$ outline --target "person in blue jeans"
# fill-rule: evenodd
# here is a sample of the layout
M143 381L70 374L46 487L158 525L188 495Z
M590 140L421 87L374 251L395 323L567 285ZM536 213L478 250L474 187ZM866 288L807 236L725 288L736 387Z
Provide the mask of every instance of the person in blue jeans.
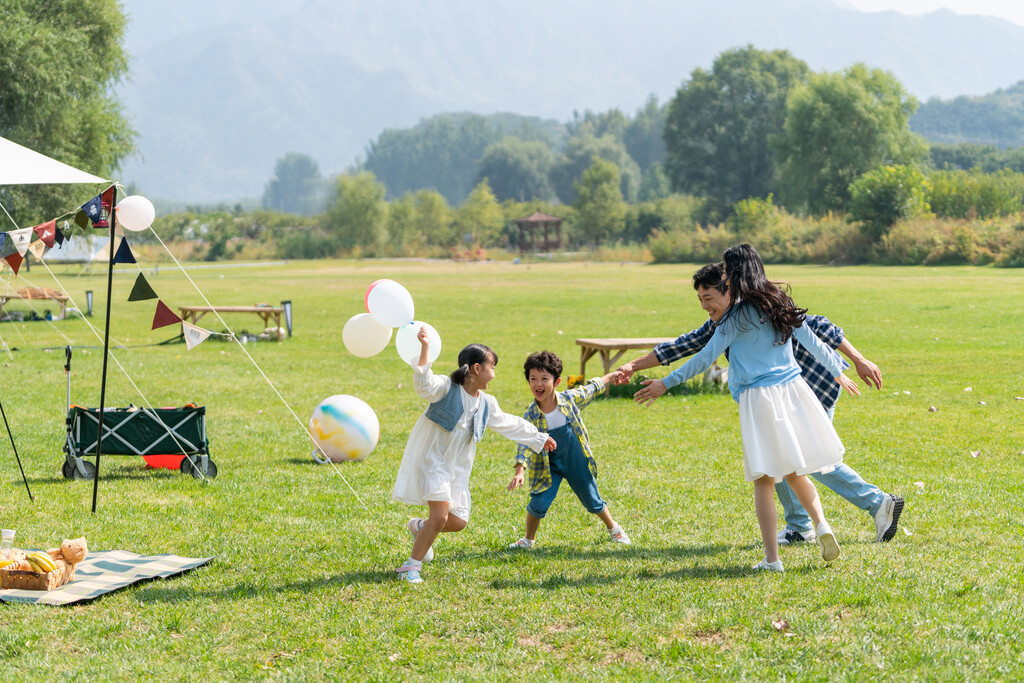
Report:
M622 381L627 381L635 371L671 363L698 352L705 347L713 335L718 323L730 308L723 267L719 262L702 267L693 275L693 286L703 309L708 313L709 319L700 328L679 336L676 340L659 344L653 351L618 368ZM830 472L810 475L815 479L855 506L868 512L876 524L876 542L889 541L894 537L904 505L903 498L884 492L876 486L867 482L852 468L844 462ZM825 344L849 358L858 374L867 385L880 389L882 381L878 367L862 355L845 337L843 330L824 317L808 315L804 323ZM841 389L824 367L794 339L794 355L802 375L830 418L834 418L835 408ZM786 526L778 535L779 545L815 540L815 532L808 513L800 504L790 486L784 480L776 486L776 493L783 507Z
M613 374L593 378L579 386L565 391L557 391L563 367L561 359L551 351L540 351L529 356L524 364L524 372L534 399L522 418L555 440L555 450L538 455L527 448L517 448L514 477L507 487L510 491L524 485L528 468L530 480L530 499L526 509L525 535L507 547L511 549L533 549L540 522L546 515L563 481L568 484L586 510L595 515L604 523L612 542L630 545L630 538L611 515L597 488L597 465L590 448L589 435L580 413L606 386Z

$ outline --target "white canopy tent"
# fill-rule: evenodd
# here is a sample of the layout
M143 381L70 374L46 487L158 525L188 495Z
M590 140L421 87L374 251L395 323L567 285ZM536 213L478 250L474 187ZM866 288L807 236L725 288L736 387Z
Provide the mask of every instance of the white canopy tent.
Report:
M109 180L99 177L73 167L0 137L0 185L37 184L110 184Z

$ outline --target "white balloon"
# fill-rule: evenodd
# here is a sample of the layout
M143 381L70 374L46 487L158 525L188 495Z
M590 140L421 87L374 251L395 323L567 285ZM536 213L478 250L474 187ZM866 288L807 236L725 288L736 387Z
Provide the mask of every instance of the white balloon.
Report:
M428 361L433 362L439 357L441 350L441 339L435 328L428 324L420 321L414 321L398 329L395 338L395 346L400 358L411 365L418 364L421 347L417 335L421 327L426 328L429 342L428 353Z
M413 321L415 309L413 299L406 288L393 280L385 279L374 282L366 297L366 304L369 314L382 324L391 327L401 327Z
M391 339L392 329L380 323L368 314L362 313L354 316L347 321L343 329L342 337L344 345L353 355L364 358L374 356L385 348Z
M155 218L155 209L151 201L140 195L130 195L116 204L116 217L118 225L129 231L142 231L149 228Z

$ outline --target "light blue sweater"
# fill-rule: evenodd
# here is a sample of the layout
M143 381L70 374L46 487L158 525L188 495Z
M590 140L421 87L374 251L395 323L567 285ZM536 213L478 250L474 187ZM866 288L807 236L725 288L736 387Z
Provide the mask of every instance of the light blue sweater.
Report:
M801 375L801 370L794 358L791 342L779 343L779 335L767 321L763 321L753 305L742 302L733 307L718 326L708 344L685 363L663 379L666 388L670 388L688 380L707 369L726 349L730 349L728 382L732 396L737 401L740 394L747 389L782 384L793 380ZM838 354L822 342L806 325L793 329L793 337L836 377L842 372L844 365Z

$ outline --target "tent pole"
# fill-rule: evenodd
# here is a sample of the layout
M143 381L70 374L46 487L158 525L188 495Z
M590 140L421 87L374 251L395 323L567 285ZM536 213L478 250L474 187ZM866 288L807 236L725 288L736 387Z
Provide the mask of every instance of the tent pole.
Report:
M109 350L109 338L112 291L112 279L114 260L114 245L116 226L117 187L114 187L109 214L109 227L110 231L107 288L106 315L104 338L104 351L102 368L100 406L99 410L96 461L94 477L94 486L92 502L92 514L96 513L99 474L103 435L103 422L105 407L105 396Z
M26 488L30 500L34 502L34 497L31 491L19 456L16 447L2 404L0 400L0 415L2 415L5 427L9 436L14 454L18 463Z

